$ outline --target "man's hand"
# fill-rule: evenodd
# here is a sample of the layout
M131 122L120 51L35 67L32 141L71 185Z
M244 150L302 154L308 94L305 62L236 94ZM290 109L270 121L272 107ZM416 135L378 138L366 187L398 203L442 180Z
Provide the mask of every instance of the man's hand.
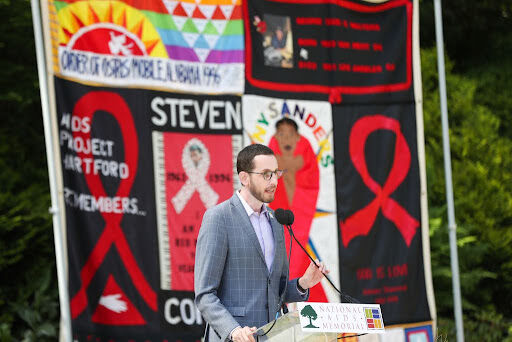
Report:
M307 289L312 287L316 285L323 278L324 274L327 275L330 271L326 267L324 263L316 259L315 261L319 266L318 268L312 261L302 277L298 279L299 284L303 289Z
M255 340L252 334L258 329L255 327L250 327L246 326L244 327L238 327L233 330L231 338L233 342L255 342Z

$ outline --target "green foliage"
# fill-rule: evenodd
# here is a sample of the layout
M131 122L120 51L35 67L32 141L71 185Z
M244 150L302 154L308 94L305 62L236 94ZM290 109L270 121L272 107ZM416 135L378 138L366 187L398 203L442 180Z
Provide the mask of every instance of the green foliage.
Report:
M505 320L502 315L493 311L482 311L471 317L466 315L464 317L465 341L470 342L494 341L505 342L512 342L512 326L509 321ZM456 329L453 320L441 317L438 321L438 329L437 333L439 341L456 341Z
M35 58L35 45L33 37L33 33L32 20L29 0L18 0L14 1L4 0L0 2L0 11L2 14L2 19L0 22L0 31L2 34L0 37L0 79L0 102L8 107L3 107L2 116L8 115L10 116L20 113L28 114L26 111L34 109L34 105L40 105L36 91L38 90L37 72ZM36 115L40 112L36 108Z
M16 300L10 303L10 310L15 313L15 321L10 323L3 323L0 329L0 341L20 340L25 342L40 341L54 341L57 337L56 323L59 315L59 310L56 289L51 287L53 275L50 268L46 267L36 273L34 269L30 270L34 273L26 276L27 284L19 295Z
M512 52L512 37L510 33L510 27L512 27L512 2L500 0L483 0L477 1L451 0L449 1L441 1L445 44L445 48L448 55L458 62L456 66L458 70L469 71L480 64L487 64L491 59L496 61L509 57ZM422 47L430 47L435 45L435 29L433 0L420 0L420 5L421 41Z
M511 266L512 254L512 163L512 139L502 134L502 118L481 102L483 98L476 90L482 87L480 79L454 73L452 64L448 58L447 69L447 83L450 129L450 137L455 205L455 212L458 224L457 235L461 285L466 335L487 336L484 340L501 340L506 337L512 314L512 270ZM448 236L441 128L436 57L435 49L423 49L422 54L422 67L427 175L430 214L432 268L438 313L442 318L453 316L450 256ZM502 320L498 325L491 324L493 316ZM494 84L490 79L483 79L489 84ZM493 334L498 334L499 338L492 338ZM485 99L492 102L492 96Z
M512 60L509 58L504 58L494 63L479 64L468 72L468 76L477 82L477 87L474 100L490 109L500 120L500 127L499 134L505 137L512 138L512 120L510 120L510 113L512 106L512 98L510 95L510 81L512 78ZM508 43L512 46L512 40Z
M2 0L0 4L3 19L0 23L0 88L1 123L0 133L0 208L0 341L55 341L57 333L58 311L57 288L55 272L51 218L48 212L49 203L49 194L37 76L32 24L29 0L10 1Z

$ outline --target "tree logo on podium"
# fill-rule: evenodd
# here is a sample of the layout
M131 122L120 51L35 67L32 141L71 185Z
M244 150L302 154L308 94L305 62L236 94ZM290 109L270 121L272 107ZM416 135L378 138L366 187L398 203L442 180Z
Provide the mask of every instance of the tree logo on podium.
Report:
M309 319L310 323L307 325L302 328L320 328L318 327L313 325L312 320L316 320L318 317L318 316L316 312L311 305L307 305L301 310L300 314L304 317L310 318Z

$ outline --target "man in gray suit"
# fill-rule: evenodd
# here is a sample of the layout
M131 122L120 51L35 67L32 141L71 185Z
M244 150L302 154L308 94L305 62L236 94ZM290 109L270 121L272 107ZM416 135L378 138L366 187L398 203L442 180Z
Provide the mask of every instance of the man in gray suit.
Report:
M282 174L272 150L264 145L254 144L242 149L237 158L237 170L242 186L230 199L207 210L204 215L196 247L195 272L195 303L207 323L205 341L221 341L250 342L254 341L253 332L259 327L275 319L280 309L280 299L282 294L285 302L306 301L309 295L309 288L317 284L327 272L324 263L319 263L319 269L312 262L301 278L288 280L288 265L282 225L277 222L271 209L264 204L273 201L278 179Z

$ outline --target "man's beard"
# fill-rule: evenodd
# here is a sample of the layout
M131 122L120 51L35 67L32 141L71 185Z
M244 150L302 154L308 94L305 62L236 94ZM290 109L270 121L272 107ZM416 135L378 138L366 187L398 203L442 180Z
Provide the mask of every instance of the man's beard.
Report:
M261 202L265 203L269 203L273 201L275 196L275 189L274 187L274 192L270 193L266 193L265 190L268 189L272 189L272 187L268 187L263 189L264 190L258 190L252 183L249 187L249 191L253 197L254 197Z

